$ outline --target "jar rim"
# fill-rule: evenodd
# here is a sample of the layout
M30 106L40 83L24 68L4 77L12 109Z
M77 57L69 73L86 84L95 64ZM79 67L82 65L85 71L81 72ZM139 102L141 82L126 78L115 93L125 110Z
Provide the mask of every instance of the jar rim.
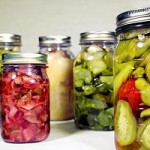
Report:
M7 33L0 33L0 45L3 46L21 46L21 36L17 34Z
M46 64L47 62L47 55L43 54L33 53L16 53L12 52L14 53L8 53L2 54L2 60L3 64L23 64L27 63L30 64L28 63L33 64Z
M80 43L81 45L88 42L92 42L97 41L95 42L102 41L113 41L111 42L116 41L116 33L113 31L90 31L88 32L84 32L80 33Z
M131 29L130 25L131 27L132 25L134 30L134 26L136 28L140 28L144 26L143 25L146 23L149 23L150 21L150 7L146 7L148 8L144 8L132 10L126 11L122 13L119 14L116 18L116 26L117 24L116 32L117 34L121 32L122 30L125 31L122 29L128 28L129 31L129 26L130 28L131 30L132 28Z
M45 36L39 36L39 45L40 47L44 47L45 45L45 47L53 45L69 46L71 46L71 37L66 35L49 35Z

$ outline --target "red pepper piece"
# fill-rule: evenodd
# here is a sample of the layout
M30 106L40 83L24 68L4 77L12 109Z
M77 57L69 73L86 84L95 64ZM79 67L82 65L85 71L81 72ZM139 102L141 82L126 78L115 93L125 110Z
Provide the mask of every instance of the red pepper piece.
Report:
M141 102L141 96L140 92L135 86L135 79L129 79L125 82L127 83L123 83L119 91L119 99L128 101L131 107L133 112L137 112L138 110L139 105Z

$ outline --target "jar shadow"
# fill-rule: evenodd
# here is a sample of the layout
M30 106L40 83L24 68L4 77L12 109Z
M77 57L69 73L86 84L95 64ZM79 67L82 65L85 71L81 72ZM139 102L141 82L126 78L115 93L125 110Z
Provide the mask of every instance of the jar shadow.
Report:
M46 141L51 141L56 140L70 136L75 133L78 132L82 131L78 129L77 129L75 125L74 120L70 120L68 121L51 121L51 130L49 136Z

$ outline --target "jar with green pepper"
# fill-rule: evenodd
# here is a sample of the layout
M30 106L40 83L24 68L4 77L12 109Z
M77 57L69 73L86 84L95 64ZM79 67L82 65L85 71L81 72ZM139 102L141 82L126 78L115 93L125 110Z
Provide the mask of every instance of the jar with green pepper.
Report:
M8 33L1 33L0 36L0 76L2 72L2 54L7 53L15 52L19 52L21 51L20 46L21 48L21 36L19 35Z
M19 52L21 52L21 36L16 34L6 33L0 33L0 114L1 112L1 77L3 69L2 59L2 55L6 53ZM0 117L0 122L1 122L1 118ZM0 124L1 126L1 123Z
M115 32L103 31L92 31L90 32L85 32L80 34L80 40L81 50L75 59L74 64L73 70L74 90L75 112L75 123L76 127L80 129L101 130L114 130L114 117L113 98L112 100L113 94L113 53L116 43L116 39Z
M117 26L116 31L118 39L118 44L115 50L114 57L114 96L115 116L114 120L115 124L115 136L116 150L150 150L150 89L150 8L142 8L144 9L131 10L122 13L117 16Z

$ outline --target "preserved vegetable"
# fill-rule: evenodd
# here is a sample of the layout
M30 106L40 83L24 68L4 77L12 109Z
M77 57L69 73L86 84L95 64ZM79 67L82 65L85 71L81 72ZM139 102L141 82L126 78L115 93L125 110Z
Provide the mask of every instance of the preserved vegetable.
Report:
M59 35L55 36L43 36L39 37L39 42L40 48L39 53L43 53L47 55L48 66L47 70L47 74L51 82L50 87L50 100L51 98L50 107L50 119L54 121L59 121L73 119L74 115L74 111L73 90L73 61L74 57L70 50L69 51L70 45L71 47L70 42L71 38L68 36L64 36Z
M74 88L75 110L75 123L77 127L81 129L104 130L113 130L114 126L114 111L112 98L113 94L113 52L115 45L115 32L88 32L86 33L81 33L81 41L82 51L78 54L76 58L75 58L73 71L74 75Z
M0 88L1 86L1 77L3 69L2 56L3 54L15 52L21 52L21 36L19 35L8 33L0 33ZM1 112L1 87L0 89L0 114ZM0 127L1 125L1 116L0 118Z
M2 54L16 52L20 52L21 50L20 45L21 47L21 37L22 36L13 34L7 33L0 33L0 76L2 72Z
M46 75L45 66L44 64L32 64L34 63L28 64L26 61L22 63L16 61L19 60L14 56L20 56L20 54L14 53L13 58L9 60L13 63L11 65L9 61L6 57L13 57L5 54L4 61L4 68L2 78L2 136L4 141L14 143L22 143L37 142L42 141L46 139L48 135L50 130L49 117L49 83L48 79ZM21 62L23 58L28 59L28 56L27 58L21 54ZM33 57L35 54L29 54Z
M134 10L123 13L117 16L117 28L116 30L119 38L119 42L114 55L114 94L115 102L114 100L115 108L115 128L116 150L150 150L150 120L150 75L149 73L150 69L149 65L150 55L150 29L146 18L149 18L150 8L146 8L144 9Z

